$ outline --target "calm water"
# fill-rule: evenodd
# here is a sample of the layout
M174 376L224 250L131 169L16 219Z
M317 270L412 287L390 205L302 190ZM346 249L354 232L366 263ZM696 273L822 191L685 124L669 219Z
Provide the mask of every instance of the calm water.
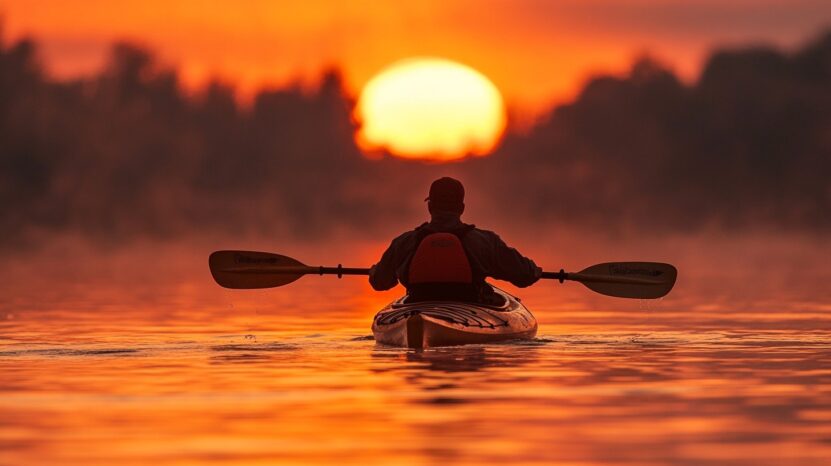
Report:
M831 463L831 309L818 303L792 304L789 309L688 306L676 299L653 303L606 300L578 306L570 299L590 293L577 287L564 296L542 287L522 292L526 303L541 321L539 338L530 342L414 351L377 346L368 336L372 314L396 293L373 294L359 284L309 278L280 290L245 292L220 291L203 280L166 287L163 293L147 286L89 287L83 279L58 289L4 290L0 314L0 461L2 465L375 464L381 465L486 464L635 465L826 465Z

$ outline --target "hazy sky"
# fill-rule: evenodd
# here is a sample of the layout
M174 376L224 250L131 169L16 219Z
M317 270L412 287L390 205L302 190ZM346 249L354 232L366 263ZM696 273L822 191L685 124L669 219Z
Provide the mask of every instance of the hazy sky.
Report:
M509 133L492 155L450 164L432 164L387 157L368 160L356 144L352 102L337 73L326 74L319 86L307 90L290 88L259 92L250 109L239 109L229 89L218 86L193 99L178 89L172 73L155 67L152 52L124 45L116 48L107 69L83 86L57 83L37 70L35 48L24 42L0 48L0 201L0 247L15 248L15 239L37 238L32 232L74 231L116 241L135 236L169 237L217 230L235 235L247 230L293 238L322 238L342 229L381 239L425 216L423 198L431 180L444 175L459 176L469 189L470 213L481 212L486 221L530 227L582 228L617 233L772 230L811 232L820 236L831 231L831 191L828 186L831 108L831 31L789 54L766 47L740 51L714 50L698 82L688 86L658 63L640 60L626 77L599 77L588 82L574 103L551 109L529 130Z
M166 0L127 1L123 0L2 0L0 6L7 40L33 34L42 44L42 54L53 72L66 77L100 69L109 45L116 39L129 39L154 49L164 62L178 66L187 85L196 86L216 74L250 92L261 85L283 85L295 79L313 80L322 68L333 65L343 68L348 89L354 94L370 78L388 64L402 58L421 55L440 56L467 63L493 79L512 105L539 111L574 94L585 77L599 71L624 71L636 56L648 52L674 68L684 80L695 78L706 55L713 47L764 42L786 47L796 46L831 23L831 3L826 0L637 0L625 2L617 0L522 0L325 1L282 2L263 0L230 1Z

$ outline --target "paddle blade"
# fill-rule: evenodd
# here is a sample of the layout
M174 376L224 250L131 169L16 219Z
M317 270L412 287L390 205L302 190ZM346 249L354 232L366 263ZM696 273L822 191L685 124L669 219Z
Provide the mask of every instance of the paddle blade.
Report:
M602 263L589 267L574 275L576 279L592 290L605 295L624 298L653 299L665 296L674 286L677 276L677 270L674 266L664 263L642 262L616 262L612 263Z
M216 282L223 287L235 289L250 289L276 287L285 285L298 279L313 269L292 258L276 254L262 252L226 250L213 252L209 258L209 265L211 273Z

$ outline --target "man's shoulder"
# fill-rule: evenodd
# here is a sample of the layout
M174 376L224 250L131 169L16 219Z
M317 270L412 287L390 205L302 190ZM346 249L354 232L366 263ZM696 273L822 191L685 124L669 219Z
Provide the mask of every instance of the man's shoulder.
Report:
M498 239L500 237L493 231L476 227L472 225L472 228L469 233L482 237L494 239Z
M407 243L418 237L420 233L438 232L442 230L435 231L429 228L429 223L423 223L413 229L403 232L392 240L392 245L399 245ZM491 241L496 241L500 239L499 235L493 231L485 229L479 228L472 224L463 224L464 235L466 237L471 237L482 240ZM424 232L423 228L428 228L428 230Z
M502 241L498 234L493 231L476 227L473 227L468 233L465 240L466 244L477 244L481 247L485 247L489 248L496 247L503 242Z
M427 224L423 222L423 224L411 230L408 230L395 237L392 241L393 244L399 244L407 241L413 238L417 235L419 227L420 228Z

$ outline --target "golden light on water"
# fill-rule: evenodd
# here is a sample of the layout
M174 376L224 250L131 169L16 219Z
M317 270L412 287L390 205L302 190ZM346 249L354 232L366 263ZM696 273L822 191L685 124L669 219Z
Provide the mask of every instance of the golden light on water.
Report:
M395 63L370 80L363 89L356 110L356 119L362 124L357 136L358 144L366 151L385 149L400 157L417 159L452 160L471 155L483 155L494 149L506 126L505 106L500 92L488 78L472 68L446 59L430 58L414 58Z

